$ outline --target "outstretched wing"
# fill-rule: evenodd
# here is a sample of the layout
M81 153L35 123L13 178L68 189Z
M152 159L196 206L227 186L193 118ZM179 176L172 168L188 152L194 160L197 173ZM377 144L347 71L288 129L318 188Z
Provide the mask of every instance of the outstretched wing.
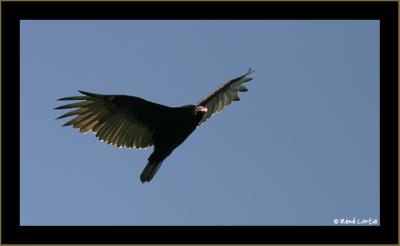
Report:
M81 133L93 132L99 140L121 147L134 148L145 148L154 145L153 134L163 120L170 112L171 108L166 106L147 101L143 99L136 97L120 95L103 95L80 91L84 96L67 97L58 99L62 101L67 100L80 100L80 102L69 104L55 108L56 109L75 109L65 114L61 115L58 119L70 116L76 116L62 126L67 126L71 125L75 128L79 129Z
M213 115L216 113L221 111L225 106L229 105L233 101L239 101L240 99L237 92L244 92L248 91L246 87L241 84L249 81L253 79L247 76L255 71L250 68L247 73L228 82L224 84L217 89L198 103L198 105L202 106L207 108L207 111L202 119L199 124L200 125Z

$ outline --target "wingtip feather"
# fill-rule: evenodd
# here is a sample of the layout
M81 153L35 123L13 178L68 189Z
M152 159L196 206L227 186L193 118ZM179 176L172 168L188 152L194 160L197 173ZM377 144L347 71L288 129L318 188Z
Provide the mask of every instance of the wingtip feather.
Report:
M74 96L70 97L65 97L57 99L58 101L73 100L87 100L87 97L85 96Z
M78 90L78 92L84 95L88 96L89 92L84 91L80 90Z
M78 90L80 93L86 96L94 98L101 98L105 97L105 95L93 93L80 90Z
M247 75L248 75L256 71L255 69L253 70L252 70L251 66L246 74Z

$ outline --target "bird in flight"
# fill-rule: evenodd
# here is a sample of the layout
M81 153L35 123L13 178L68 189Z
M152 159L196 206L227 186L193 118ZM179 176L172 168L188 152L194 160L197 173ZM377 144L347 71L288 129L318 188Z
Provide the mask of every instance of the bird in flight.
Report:
M177 147L199 126L213 115L221 110L233 101L239 101L238 92L246 92L247 88L243 84L253 79L247 76L255 71L250 68L247 73L225 83L195 105L187 105L179 107L171 107L148 101L138 97L122 95L106 95L80 91L82 96L65 97L57 100L64 101L77 100L78 102L57 107L54 109L74 109L56 118L58 119L75 116L62 126L72 126L82 133L94 132L99 140L118 147L133 148L146 148L154 145L153 153L148 158L148 162L141 174L140 179L142 183L151 181L165 159Z

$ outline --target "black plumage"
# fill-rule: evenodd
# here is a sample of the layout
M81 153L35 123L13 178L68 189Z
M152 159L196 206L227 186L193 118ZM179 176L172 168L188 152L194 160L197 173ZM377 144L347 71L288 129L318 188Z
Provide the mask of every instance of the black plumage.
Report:
M117 95L105 95L79 91L83 96L66 97L58 100L77 100L80 102L64 105L54 109L75 109L60 116L56 119L72 116L76 116L71 120L67 122L62 126L72 126L80 130L81 133L93 132L99 140L119 147L134 148L143 148L154 146L153 153L149 156L147 165L140 176L142 182L150 181L155 175L165 158L177 147L200 125L218 111L219 112L233 101L239 101L238 92L244 92L248 89L242 84L251 80L252 78L246 76L255 71L250 69L247 73L224 84L205 98L195 105L188 105L180 107L171 107L151 102L135 96Z

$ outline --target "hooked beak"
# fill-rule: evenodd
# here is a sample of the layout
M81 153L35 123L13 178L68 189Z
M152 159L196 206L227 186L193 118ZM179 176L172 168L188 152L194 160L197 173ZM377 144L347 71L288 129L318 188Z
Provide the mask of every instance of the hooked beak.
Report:
M199 112L205 113L209 110L205 107L201 106L197 106L195 109L195 114L197 114Z

